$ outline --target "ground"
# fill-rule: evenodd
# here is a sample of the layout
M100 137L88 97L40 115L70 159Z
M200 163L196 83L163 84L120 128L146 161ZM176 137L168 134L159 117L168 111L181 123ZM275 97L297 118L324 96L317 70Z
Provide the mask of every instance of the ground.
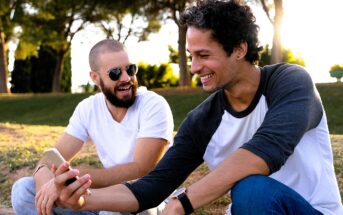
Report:
M56 126L36 126L28 125L8 124L0 123L0 215L5 214L13 214L10 207L10 188L14 181L23 176L31 175L40 153L46 148L52 145L64 128ZM341 195L343 190L343 135L331 135L332 144L335 156L335 166L338 182L340 187ZM215 215L224 214L225 209L230 200L226 195L218 200L196 211L196 214L200 215L211 214ZM95 150L93 144L87 144L78 158L74 161L73 165L77 166L83 163L93 166L99 165L95 154ZM207 165L202 165L188 178L185 184L191 184L203 177L208 171Z

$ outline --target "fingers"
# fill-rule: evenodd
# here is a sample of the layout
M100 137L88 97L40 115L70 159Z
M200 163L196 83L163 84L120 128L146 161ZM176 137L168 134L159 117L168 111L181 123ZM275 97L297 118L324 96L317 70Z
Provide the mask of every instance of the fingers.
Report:
M63 165L56 170L55 183L55 185L60 188L65 185L67 181L71 181L79 175L79 171L76 169L71 170L66 172L62 172L60 171L67 170L69 169L63 169L66 167Z
M50 215L53 207L54 205L54 200L50 198L46 201L45 208L45 214Z
M51 169L52 173L54 173L55 174L57 169L56 165L52 164Z
M74 195L79 197L87 192L87 188L89 188L91 183L90 177L91 176L87 174L79 178L74 182L69 185L62 190L60 197L60 199L70 199Z
M62 204L70 206L71 208L78 209L82 207L84 203L84 199L83 196L87 191L87 190L91 185L91 183L90 176L87 174L78 179L74 182L63 189L61 192L59 199Z
M62 174L67 171L71 169L70 166L69 162L65 162L62 164L54 171L55 175L59 175Z
M37 193L35 198L35 202L38 213L39 214L45 215L46 214L51 214L51 211L54 206L54 203L58 197L59 194L54 183L54 178L51 179L51 180L44 184L41 188Z

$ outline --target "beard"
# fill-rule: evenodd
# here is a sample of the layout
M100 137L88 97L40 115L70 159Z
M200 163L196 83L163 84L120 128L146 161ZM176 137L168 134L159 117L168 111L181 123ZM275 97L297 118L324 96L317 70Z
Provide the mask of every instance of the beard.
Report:
M124 108L129 108L135 101L137 94L138 83L137 80L132 81L132 80L128 83L131 84L131 97L121 99L116 96L116 92L117 92L120 86L120 85L115 87L114 90L114 92L112 92L112 90L104 85L104 83L102 79L100 79L100 88L103 93L108 101L113 105L117 107Z

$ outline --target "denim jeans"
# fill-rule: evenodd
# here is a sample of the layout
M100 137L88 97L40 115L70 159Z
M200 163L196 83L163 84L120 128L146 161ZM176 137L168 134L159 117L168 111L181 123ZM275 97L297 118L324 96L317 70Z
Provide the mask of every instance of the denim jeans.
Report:
M292 189L277 181L269 177L260 175L254 175L245 178L235 184L231 191L231 196L232 200L231 211L232 215L323 215L315 209L300 195Z

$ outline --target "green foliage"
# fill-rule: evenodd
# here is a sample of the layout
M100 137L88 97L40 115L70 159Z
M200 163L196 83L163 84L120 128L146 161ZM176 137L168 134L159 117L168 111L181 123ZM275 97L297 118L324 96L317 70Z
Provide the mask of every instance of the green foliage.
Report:
M81 89L82 87L82 92L87 93L94 93L98 91L97 86L95 85L93 85L88 82L87 83L87 84L80 85Z
M170 45L168 45L168 49L170 53L169 56L169 62L177 64L179 63L179 51L175 49ZM192 83L191 86L194 87L198 87L202 85L199 76L195 74L189 74L191 75L191 79ZM187 58L187 62L191 62L192 60L190 55L188 53ZM189 63L187 67L187 71L190 71L191 67Z
M145 86L149 89L154 88L161 88L177 86L178 84L178 80L173 74L172 68L167 64L162 64L158 66L156 65L152 65L141 63L139 63L139 69L137 75L137 79L140 86Z
M65 57L63 70L61 84L60 82L61 88L61 92L67 93L68 91L69 93L71 92L72 78L71 61L71 59L70 50L66 55Z
M305 63L303 58L295 56L292 52L291 49L283 49L282 52L282 62L293 64L297 64L303 66L305 66ZM259 66L263 66L271 64L271 48L270 50L268 43L267 45L263 47L263 49L260 53L260 57Z
M179 51L175 49L170 45L168 45L168 49L170 53L169 56L169 62L172 63L178 63L179 61L178 52ZM190 59L189 62L191 61Z
M327 116L328 123L330 132L332 134L343 134L343 112L341 107L343 107L343 85L341 84L334 83L330 84L317 84L317 87L321 97Z
M56 53L50 47L42 46L39 48L39 52L38 57L31 57L31 66L32 64L31 71L31 90L36 93L39 92L51 92L52 80L56 63L56 60L54 56Z
M24 60L15 60L14 64L14 68L11 74L11 82L10 80L11 86L11 92L14 93L20 93L31 92L31 61L28 59Z
M26 20L22 25L22 32L20 40L26 43L37 47L46 46L52 49L55 54L53 56L56 62L51 69L53 69L52 92L66 92L70 91L69 83L70 81L66 77L70 77L69 71L63 72L63 63L66 59L66 56L70 50L72 40L76 33L84 28L86 23L97 20L94 14L94 8L98 3L98 1L84 0L75 0L71 1L63 0L50 1L40 0L29 1L27 8ZM63 73L66 75L64 81L63 79Z
M161 14L154 10L150 10L149 5L146 1L124 0L111 1L109 0L102 0L104 1L99 1L97 7L95 7L94 12L99 20L95 24L100 27L104 32L108 38L112 38L117 40L123 43L130 37L136 37L139 41L143 41L148 39L149 34L156 32L158 32L161 26Z
M51 92L52 86L52 80L54 71L56 64L56 57L55 59L56 52L50 47L45 46L41 46L38 52L38 56L32 56L24 60L16 59L14 65L14 70L12 71L11 90L13 93L17 93L32 92L36 93L41 92ZM61 87L61 92L71 92L71 61L70 52L68 52L64 61L64 67L62 76Z
M343 77L343 65L335 64L337 65L333 65L330 70L329 73L330 71L330 76L336 78L337 80L337 82L341 82L341 78Z

